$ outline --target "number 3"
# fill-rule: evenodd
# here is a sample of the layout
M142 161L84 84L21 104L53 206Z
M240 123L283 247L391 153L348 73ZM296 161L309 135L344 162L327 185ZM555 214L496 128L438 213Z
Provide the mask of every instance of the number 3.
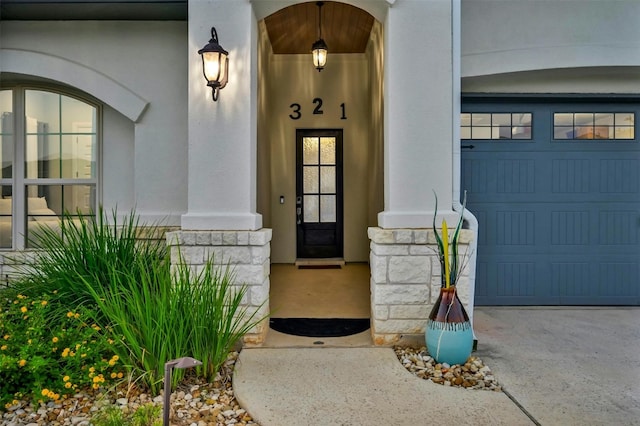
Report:
M301 108L300 104L296 103L294 103L290 105L290 108L292 108L292 114L289 115L290 118L294 120L297 120L301 118Z

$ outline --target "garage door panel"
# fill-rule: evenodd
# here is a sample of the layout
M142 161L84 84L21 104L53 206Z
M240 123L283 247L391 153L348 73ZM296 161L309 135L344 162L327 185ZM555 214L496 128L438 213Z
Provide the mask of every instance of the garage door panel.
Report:
M479 256L478 262L484 272L483 277L487 285L476 289L476 303L481 304L504 305L535 305L547 301L552 297L556 298L555 304L559 303L556 292L550 285L549 272L544 263L538 257L527 255L502 255L500 261L495 262L488 256ZM477 275L476 280L482 279Z
M564 246L561 248L566 248L566 246L584 246L590 244L590 233L591 228L590 217L590 211L581 209L577 211L576 210L557 210L551 211L549 221L552 225L548 230L550 233L550 243L554 246Z
M467 190L467 208L478 218L479 228L476 285L476 304L484 305L640 305L640 151L637 140L594 139L556 140L553 135L553 112L570 111L603 112L608 109L640 114L640 104L627 102L621 108L609 102L569 104L544 103L537 99L533 105L512 101L463 104L463 111L526 111L533 112L532 140L464 140L462 154L461 190Z
M605 194L637 194L640 186L638 168L640 165L637 159L610 158L599 160L599 192Z
M569 299L586 298L593 294L593 285L597 280L593 277L597 277L597 265L584 261L559 261L551 263L551 273L552 287L557 290L561 303L569 303Z
M636 246L639 244L640 216L639 210L622 210L625 207L621 206L621 210L612 210L607 205L607 210L602 210L598 212L598 239L597 243L605 249L611 246Z

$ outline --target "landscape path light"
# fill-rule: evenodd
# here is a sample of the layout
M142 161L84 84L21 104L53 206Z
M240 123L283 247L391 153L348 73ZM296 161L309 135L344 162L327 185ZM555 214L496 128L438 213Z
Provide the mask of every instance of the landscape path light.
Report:
M169 416L170 412L169 408L170 404L171 386L171 372L173 368L182 369L191 368L202 365L202 362L190 357L184 357L166 362L164 368L164 396L163 419L163 426L169 426Z

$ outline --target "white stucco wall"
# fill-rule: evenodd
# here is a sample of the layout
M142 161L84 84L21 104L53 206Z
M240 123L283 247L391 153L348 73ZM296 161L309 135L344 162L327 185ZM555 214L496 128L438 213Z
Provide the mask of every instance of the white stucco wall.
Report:
M188 127L189 150L188 154L189 170L187 187L189 195L188 212L182 216L181 224L183 229L196 230L216 229L221 230L256 230L262 228L262 216L256 213L257 149L257 25L250 3L245 1L225 0L189 1L189 16L187 58L189 78L188 86L189 102ZM217 102L212 102L211 93L202 75L202 63L197 51L209 41L212 26L216 28L219 44L229 52L229 82L221 92Z
M462 22L462 77L468 77L543 69L609 66L639 66L640 60L640 2L632 0L462 0L461 18Z
M589 67L543 70L508 73L484 76L466 77L462 79L462 90L466 93L534 93L538 94L551 93L615 94L640 94L640 66L626 66L624 67Z
M16 72L55 80L83 90L107 105L104 111L102 150L103 155L102 172L103 193L102 202L107 209L117 206L120 211L134 207L143 221L161 219L163 223L177 225L187 205L186 183L187 177L187 103L186 22L53 21L49 22L4 21L0 27L1 51L0 72Z
M451 209L453 202L453 130L455 123L453 118L454 92L452 36L454 12L453 2L446 0L427 1L397 1L389 10L384 29L385 44L384 97L385 119L384 123L385 135L385 208L378 218L378 225L383 228L422 228L431 227L435 206L433 191L437 191L439 202L439 213L454 222L456 216Z

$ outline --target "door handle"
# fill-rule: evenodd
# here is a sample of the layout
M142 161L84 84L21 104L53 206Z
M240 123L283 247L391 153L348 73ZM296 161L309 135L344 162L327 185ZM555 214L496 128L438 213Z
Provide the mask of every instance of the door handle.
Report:
M301 219L302 209L301 207L297 207L296 209L297 223L299 226L302 223Z

